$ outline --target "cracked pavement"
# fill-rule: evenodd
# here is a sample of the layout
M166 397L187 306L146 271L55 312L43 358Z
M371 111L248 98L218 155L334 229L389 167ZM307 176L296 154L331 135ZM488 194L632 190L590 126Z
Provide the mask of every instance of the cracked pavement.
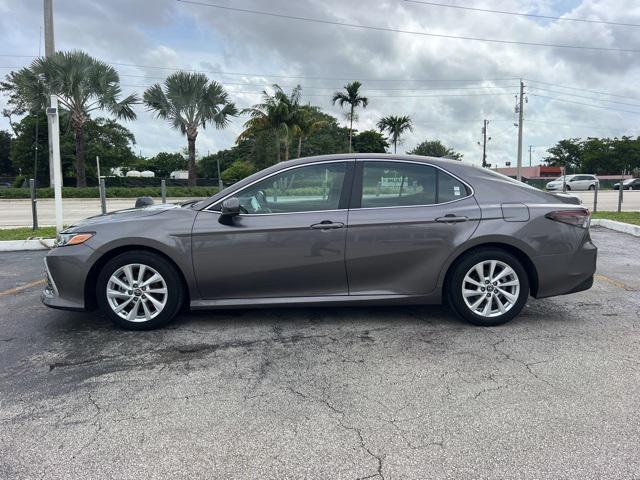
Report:
M0 479L310 478L353 479L504 478L640 479L640 239L596 228L592 235L600 250L597 279L591 291L543 300L531 299L520 317L503 327L479 328L460 322L445 307L323 308L240 310L186 313L164 330L137 333L118 330L97 313L72 313L46 309L39 301L39 287L0 298ZM43 252L0 253L0 289L10 289L40 277Z

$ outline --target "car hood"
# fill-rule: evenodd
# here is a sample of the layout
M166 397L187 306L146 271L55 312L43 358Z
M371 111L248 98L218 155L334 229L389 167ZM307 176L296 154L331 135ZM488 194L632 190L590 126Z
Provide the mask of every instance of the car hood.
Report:
M140 208L133 208L120 210L87 218L74 224L66 230L74 230L85 229L94 225L115 223L123 221L130 221L139 218L147 217L159 214L169 210L178 209L182 207L177 204L160 204L158 205L153 205Z

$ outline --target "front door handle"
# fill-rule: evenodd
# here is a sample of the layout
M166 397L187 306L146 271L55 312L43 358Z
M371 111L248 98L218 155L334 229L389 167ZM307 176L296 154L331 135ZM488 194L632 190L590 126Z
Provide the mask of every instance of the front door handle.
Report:
M443 217L439 217L435 219L436 222L445 223L460 223L465 222L469 220L468 217L464 216L457 216L453 214L448 214Z
M336 229L344 227L344 223L340 222L333 222L329 220L325 220L319 223L313 224L309 227L312 229L326 230L331 229Z

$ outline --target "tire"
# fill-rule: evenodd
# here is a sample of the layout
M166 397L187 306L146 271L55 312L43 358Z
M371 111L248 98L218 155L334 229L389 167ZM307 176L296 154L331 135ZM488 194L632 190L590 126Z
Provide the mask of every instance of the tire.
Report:
M571 187L568 185L565 186L566 191L571 191Z
M99 308L109 319L122 328L130 330L148 330L158 328L167 324L176 316L182 305L184 297L184 290L180 275L172 264L159 255L141 250L136 250L123 253L107 261L98 276L96 284L96 297ZM137 284L142 270L142 284ZM137 312L132 313L135 307Z
M478 326L494 326L504 324L518 315L524 306L529 296L529 281L527 273L519 260L511 254L498 248L482 248L467 253L454 264L450 273L446 287L449 304L457 315L463 319ZM493 282L487 284L484 278L490 274L492 262L495 262L493 276L498 284L509 284L500 289L496 289ZM474 269L481 264L484 277L479 276L479 271ZM502 274L504 268L510 269L506 274ZM469 295L471 291L477 291L477 294ZM468 296L463 295L463 286ZM505 311L501 313L500 303Z
M591 191L595 190L595 185L590 185L588 189L589 190Z

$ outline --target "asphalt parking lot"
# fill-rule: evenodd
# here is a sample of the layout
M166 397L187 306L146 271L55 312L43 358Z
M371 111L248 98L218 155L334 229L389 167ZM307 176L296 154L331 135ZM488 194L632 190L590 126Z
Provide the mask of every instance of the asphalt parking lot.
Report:
M116 329L96 313L71 313L46 309L39 302L39 285L19 291L9 290L39 279L43 253L0 254L0 467L1 479L304 478L343 479L523 478L640 479L640 239L596 228L592 235L600 250L597 279L591 291L544 300L531 300L520 317L506 326L482 329L459 322L445 307L272 309L187 313L167 329L150 332L127 332Z

